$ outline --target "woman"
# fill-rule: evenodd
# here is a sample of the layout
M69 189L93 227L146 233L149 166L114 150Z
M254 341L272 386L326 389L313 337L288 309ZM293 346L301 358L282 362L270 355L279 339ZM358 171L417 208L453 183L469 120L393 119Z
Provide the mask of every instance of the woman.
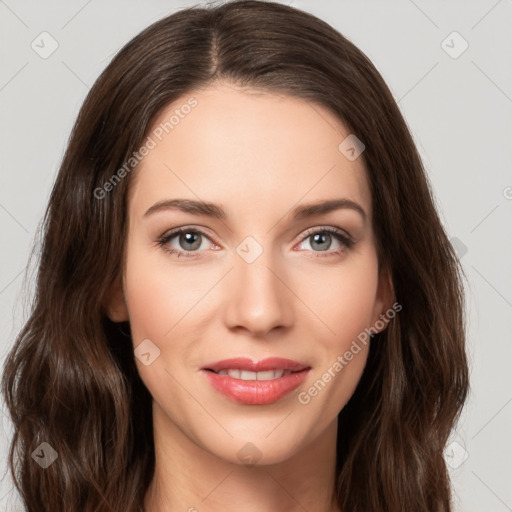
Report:
M46 213L36 295L31 315L6 361L2 388L16 429L9 460L18 489L28 511L124 511L225 510L398 511L450 512L450 485L442 451L466 398L468 383L461 270L439 218L422 164L406 125L384 81L364 54L325 22L297 9L270 2L242 1L207 9L184 9L150 26L121 50L94 84L78 116Z

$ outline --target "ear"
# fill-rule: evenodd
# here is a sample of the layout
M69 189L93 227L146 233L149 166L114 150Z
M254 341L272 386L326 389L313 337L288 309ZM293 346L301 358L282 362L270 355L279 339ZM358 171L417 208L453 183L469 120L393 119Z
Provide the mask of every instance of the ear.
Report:
M111 321L117 323L127 321L129 320L128 312L121 283L119 282L112 286L108 293L107 293L105 305L106 312Z
M379 273L378 285L373 314L373 319L372 326L379 332L384 331L387 327L389 321L386 321L386 312L393 308L393 305L395 301L395 295L391 275L391 273L388 268L382 267Z

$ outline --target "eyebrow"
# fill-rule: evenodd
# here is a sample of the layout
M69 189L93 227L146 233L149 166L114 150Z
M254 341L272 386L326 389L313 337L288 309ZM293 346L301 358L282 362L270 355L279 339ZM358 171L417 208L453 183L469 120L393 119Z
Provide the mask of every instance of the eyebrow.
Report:
M187 199L172 199L159 201L150 207L144 214L145 218L157 212L176 209L186 213L197 215L203 215L223 220L227 218L225 210L220 206L210 202ZM339 198L300 205L291 210L288 216L295 220L299 220L310 217L315 215L324 214L340 209L350 209L358 212L366 222L367 215L364 209L357 203L349 199Z

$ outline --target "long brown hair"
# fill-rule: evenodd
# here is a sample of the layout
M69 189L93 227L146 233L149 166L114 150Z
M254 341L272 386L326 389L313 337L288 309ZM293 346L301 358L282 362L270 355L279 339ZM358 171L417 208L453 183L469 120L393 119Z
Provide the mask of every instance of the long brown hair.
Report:
M330 25L305 12L274 2L237 1L210 8L186 8L151 25L121 49L92 87L78 115L44 218L36 291L31 314L8 355L1 387L15 427L8 463L17 488L29 512L140 511L155 467L150 394L140 379L134 360L129 324L114 324L108 319L104 308L108 292L121 277L126 229L126 191L134 173L128 172L105 193L97 193L144 142L153 120L164 107L181 96L219 80L294 96L328 108L365 144L364 160L372 194L373 222L380 264L389 268L397 300L404 307L385 330L374 338L364 373L353 396L339 415L335 498L343 512L379 511L450 512L450 485L442 450L463 406L468 390L462 270L437 214L433 194L412 137L386 84L368 58ZM30 454L45 441L59 454L57 460L43 471Z

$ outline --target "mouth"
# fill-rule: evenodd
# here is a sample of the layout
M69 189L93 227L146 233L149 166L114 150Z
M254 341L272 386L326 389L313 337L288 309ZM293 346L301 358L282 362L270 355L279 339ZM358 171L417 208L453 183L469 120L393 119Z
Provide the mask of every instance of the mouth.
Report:
M202 371L213 388L227 398L234 402L249 405L266 405L276 402L293 391L302 384L311 368L304 364L292 360L280 358L270 358L260 361L256 361L246 358L236 358L213 363L203 366Z

